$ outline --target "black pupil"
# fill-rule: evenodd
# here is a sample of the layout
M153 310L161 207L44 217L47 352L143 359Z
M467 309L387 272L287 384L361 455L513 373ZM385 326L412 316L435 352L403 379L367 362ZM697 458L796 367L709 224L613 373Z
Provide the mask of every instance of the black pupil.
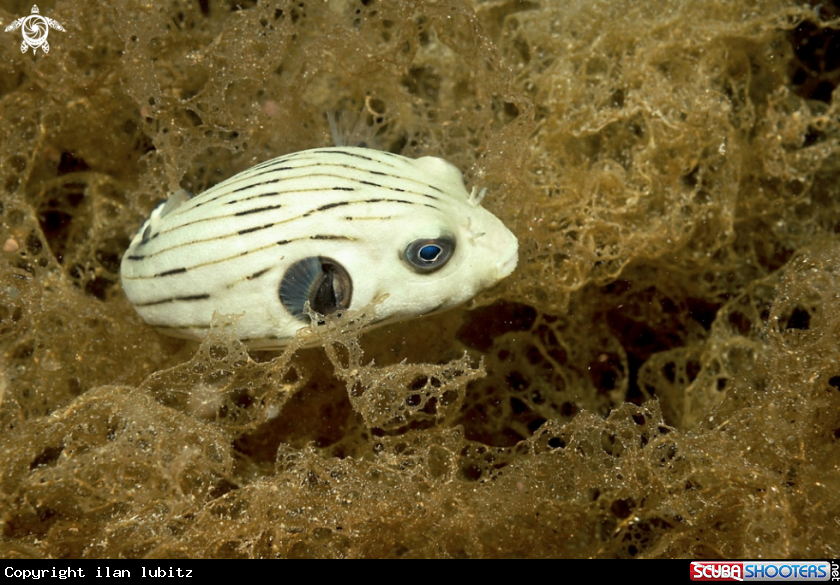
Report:
M420 259L426 262L431 262L437 259L441 252L441 248L436 245L427 245L420 249L419 254Z

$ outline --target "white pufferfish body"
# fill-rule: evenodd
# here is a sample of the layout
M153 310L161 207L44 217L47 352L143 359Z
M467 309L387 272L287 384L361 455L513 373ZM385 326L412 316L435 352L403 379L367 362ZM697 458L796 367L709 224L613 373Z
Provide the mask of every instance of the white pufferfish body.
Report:
M375 307L380 324L430 314L459 305L510 274L518 262L518 241L499 219L480 206L481 194L467 193L459 169L442 159L431 157L413 159L368 148L343 146L307 150L270 160L238 174L191 199L181 191L155 209L133 239L121 262L123 291L145 321L172 336L201 339L208 333L213 313L243 315L236 323L237 336L253 349L277 349L289 343L299 329L311 323L305 304L315 313L328 314L345 309L359 309L387 294Z

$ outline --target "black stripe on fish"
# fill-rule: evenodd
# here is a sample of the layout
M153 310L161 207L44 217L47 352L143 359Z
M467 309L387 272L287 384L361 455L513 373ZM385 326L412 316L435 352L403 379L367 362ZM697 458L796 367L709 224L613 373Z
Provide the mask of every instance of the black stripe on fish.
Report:
M153 301L138 303L134 303L134 307L145 307L178 302L189 302L193 301L206 300L210 298L210 294L198 294L194 295L189 295L172 297Z

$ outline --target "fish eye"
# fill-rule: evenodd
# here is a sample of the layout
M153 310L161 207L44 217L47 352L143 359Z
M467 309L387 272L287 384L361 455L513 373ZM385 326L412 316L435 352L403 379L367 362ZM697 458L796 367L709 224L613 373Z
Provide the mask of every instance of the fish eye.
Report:
M455 249L455 239L448 236L444 236L439 238L425 239L419 239L412 242L408 245L403 255L405 262L414 270L419 273L431 273L443 267L450 259Z

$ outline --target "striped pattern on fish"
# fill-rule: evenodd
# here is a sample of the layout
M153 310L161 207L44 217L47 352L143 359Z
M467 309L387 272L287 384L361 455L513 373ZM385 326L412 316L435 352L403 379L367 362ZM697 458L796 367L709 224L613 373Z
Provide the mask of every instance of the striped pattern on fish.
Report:
M166 334L198 339L206 335L213 313L244 315L237 323L237 334L253 348L279 348L289 342L297 330L310 324L305 305L325 315L346 308L361 308L387 292L376 313L383 322L412 318L458 305L511 273L517 263L517 239L497 218L480 206L481 195L466 193L461 173L450 163L434 157L412 159L372 149L344 146L309 150L272 159L236 175L191 199L180 191L156 208L134 237L122 260L122 283L127 296L143 318Z

